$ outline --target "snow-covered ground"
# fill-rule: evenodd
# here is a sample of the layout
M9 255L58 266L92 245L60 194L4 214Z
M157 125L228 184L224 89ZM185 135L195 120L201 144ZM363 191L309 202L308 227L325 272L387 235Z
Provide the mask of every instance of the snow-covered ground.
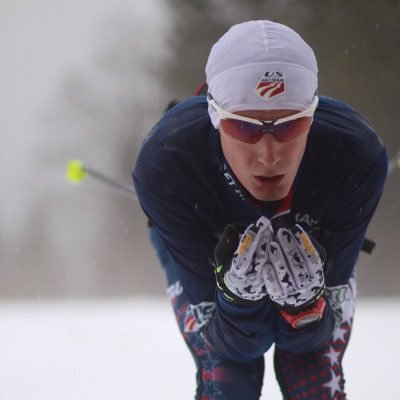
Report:
M94 399L99 400L166 399L181 400L194 398L195 370L190 356L179 335L170 307L166 300L133 298L111 300L11 302L0 303L0 400L67 400ZM400 398L400 385L398 381L398 361L400 354L399 336L400 326L400 299L363 299L358 301L358 307L350 346L344 360L347 382L347 390L350 399L393 400ZM282 400L272 371L271 356L267 353L266 374L262 400Z

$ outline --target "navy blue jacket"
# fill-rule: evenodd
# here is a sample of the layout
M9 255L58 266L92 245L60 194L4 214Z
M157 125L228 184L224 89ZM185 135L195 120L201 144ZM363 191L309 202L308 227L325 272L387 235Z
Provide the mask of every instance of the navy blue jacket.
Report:
M272 302L268 298L263 303L247 307L229 303L216 293L215 277L209 261L220 234L228 223L250 224L263 215L270 217L276 215L283 202L260 202L251 197L237 180L222 154L219 133L211 124L207 111L206 96L197 96L184 101L166 113L150 133L144 142L133 173L135 188L142 207L152 225L159 233L170 254L179 266L181 283L188 293L192 304L208 301L216 301L216 309L204 332L207 339L220 353L231 359L246 360L260 356L270 345L265 337L272 337L277 345L296 353L312 351L321 347L333 331L334 321L332 310L327 306L321 321L302 330L295 330L280 318ZM354 110L342 102L321 96L309 135L305 153L292 189L290 212L281 218L281 224L288 225L299 223L323 245L327 254L326 265L326 286L346 285L352 273L364 239L365 233L382 193L387 172L387 154L384 146L375 132Z

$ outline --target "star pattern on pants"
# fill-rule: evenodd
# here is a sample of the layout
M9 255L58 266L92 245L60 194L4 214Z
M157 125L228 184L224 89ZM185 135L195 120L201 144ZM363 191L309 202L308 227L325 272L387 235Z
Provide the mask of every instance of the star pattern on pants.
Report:
M343 327L343 324L342 324L334 330L333 335L333 342L335 342L338 340L345 342L345 336L348 332L350 330L345 328L347 327Z
M337 392L340 394L342 389L341 388L341 377L336 375L335 373L332 373L332 377L330 381L324 384L323 386L328 387L331 391L331 399L334 399Z
M325 354L325 357L328 357L330 360L331 365L333 366L340 363L340 359L339 358L341 354L341 352L337 351L332 347L329 347L329 352Z

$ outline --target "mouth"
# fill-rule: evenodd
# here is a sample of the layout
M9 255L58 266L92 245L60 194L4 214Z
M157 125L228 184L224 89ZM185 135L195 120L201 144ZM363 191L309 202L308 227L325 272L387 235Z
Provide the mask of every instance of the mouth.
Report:
M284 174L279 174L281 175L267 176L259 176L261 175L254 176L255 181L259 184L264 185L274 185L278 184L283 180L284 176Z

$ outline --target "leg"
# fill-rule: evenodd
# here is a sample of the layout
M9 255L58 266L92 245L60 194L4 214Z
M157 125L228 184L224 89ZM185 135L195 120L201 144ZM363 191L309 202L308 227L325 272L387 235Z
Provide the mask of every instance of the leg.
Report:
M207 320L207 318L212 312L215 305L211 302L204 302L194 305L189 303L183 287L179 295L175 298L171 299L178 324L184 339L194 359L197 369L197 386L196 399L199 400L226 400L237 400L241 399L252 400L256 400L260 398L264 371L264 361L263 357L247 363L240 363L222 359L203 339L200 333L200 329ZM176 282L173 287L178 287L180 283Z
M354 312L355 294L355 280L353 276L350 281L348 287L344 286L328 288L327 292L330 303L334 310L337 323L333 334L324 347L319 352L302 355L295 355L279 348L275 349L274 361L276 376L285 400L295 400L312 399L325 400L329 399L346 400L344 389L344 378L342 366L342 359L350 337Z
M210 290L204 291L204 298L200 301L191 301L193 293L184 287L180 278L179 266L170 258L166 249L154 229L152 229L151 239L167 275L168 287L167 292L171 301L180 331L194 359L197 369L196 379L197 383L196 400L256 400L260 399L264 372L264 361L263 357L247 363L240 363L222 359L203 339L199 332L212 314L215 306L213 299L215 288L215 282ZM204 288L204 282L200 285Z

